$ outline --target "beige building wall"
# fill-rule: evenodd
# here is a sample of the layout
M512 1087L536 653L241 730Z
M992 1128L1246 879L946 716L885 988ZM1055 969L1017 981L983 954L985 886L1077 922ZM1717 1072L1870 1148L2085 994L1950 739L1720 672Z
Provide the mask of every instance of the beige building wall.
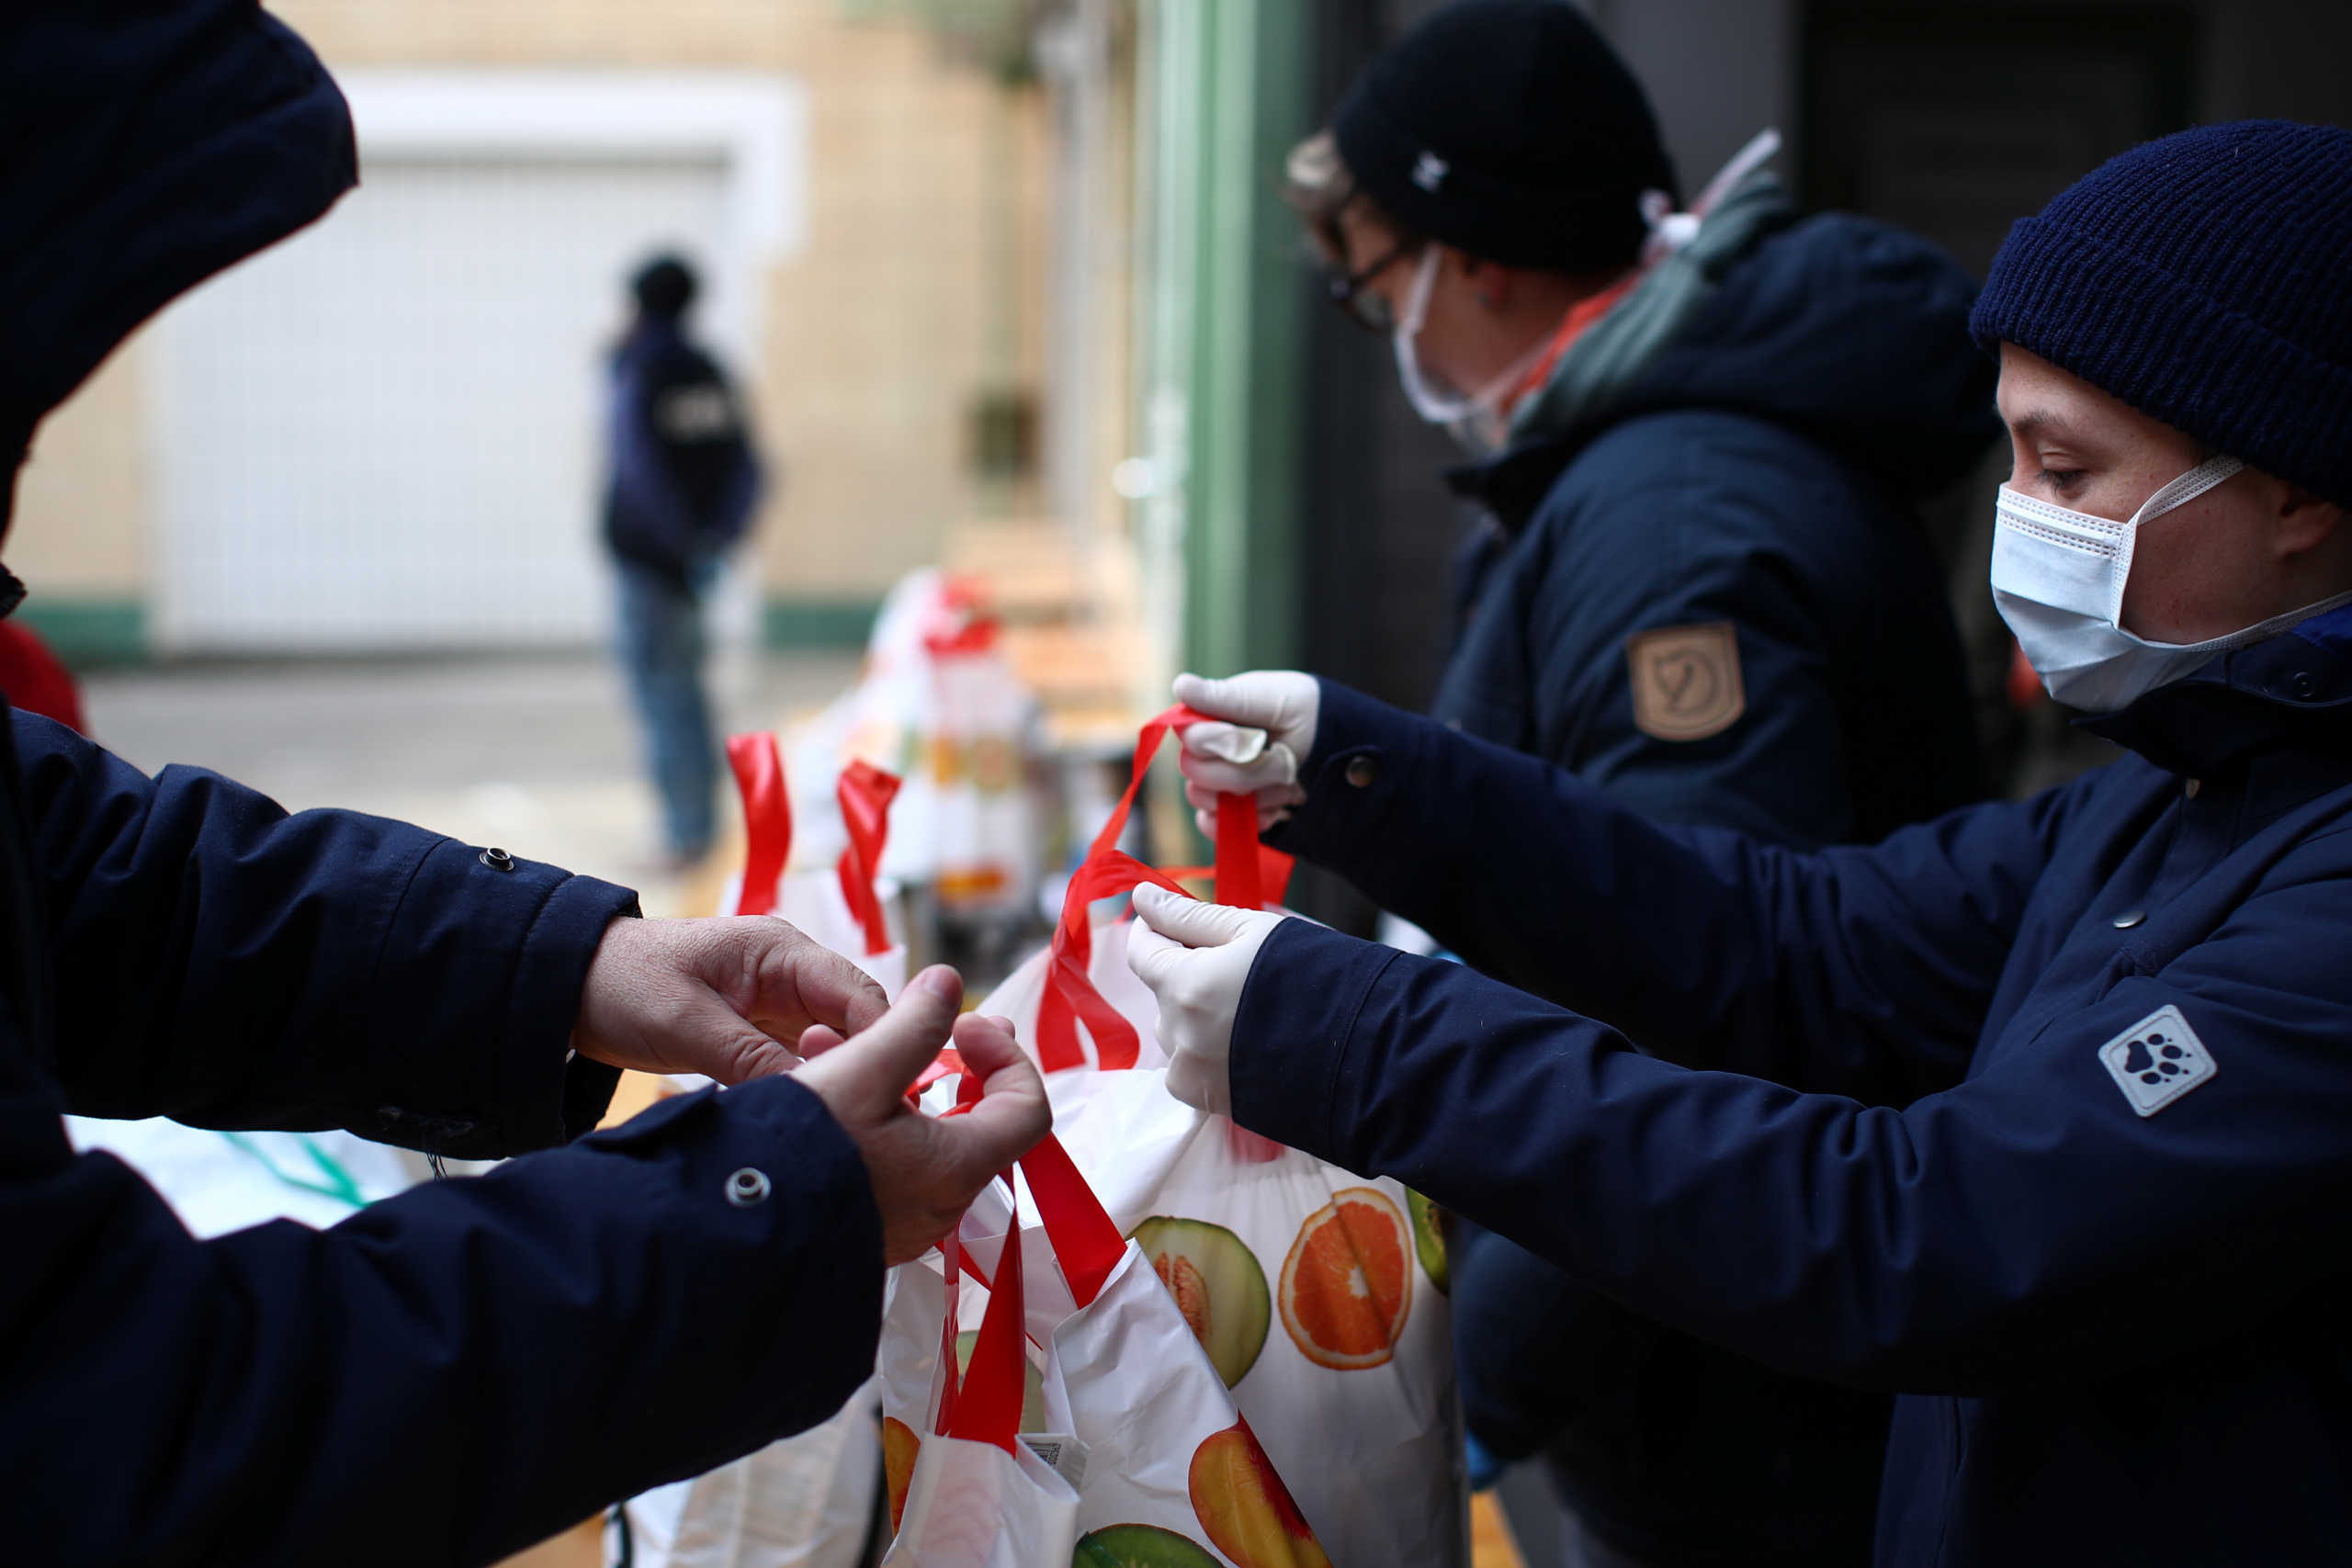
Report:
M789 73L805 87L808 109L806 245L768 269L759 364L746 367L767 452L785 476L760 525L762 570L771 601L870 604L900 573L936 558L946 529L1019 499L983 492L969 466L971 407L983 388L1039 385L1047 145L1043 97L946 56L927 30L907 21L860 19L838 0L273 0L273 9L310 40L331 66L526 66L755 70ZM10 563L49 596L122 597L148 593L153 498L146 484L148 424L135 344L45 425L24 490Z
M35 614L52 600L135 602L148 592L150 468L149 430L139 344L135 338L109 358L68 404L41 425L18 481L16 521L8 537L7 563L32 589Z

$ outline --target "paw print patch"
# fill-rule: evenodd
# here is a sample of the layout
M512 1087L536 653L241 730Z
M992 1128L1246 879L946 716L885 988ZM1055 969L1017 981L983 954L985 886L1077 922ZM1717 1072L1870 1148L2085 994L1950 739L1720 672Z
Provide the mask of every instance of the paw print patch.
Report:
M2218 1066L2177 1007L2168 1004L2099 1048L2098 1056L2140 1117L2149 1117L2215 1075Z

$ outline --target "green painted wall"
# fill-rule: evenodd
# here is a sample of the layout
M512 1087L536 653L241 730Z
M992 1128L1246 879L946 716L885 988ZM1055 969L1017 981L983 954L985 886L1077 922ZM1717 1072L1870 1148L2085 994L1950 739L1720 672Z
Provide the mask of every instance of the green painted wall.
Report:
M53 597L38 592L29 595L14 615L40 636L69 667L79 670L141 663L150 656L146 605L137 599Z
M74 669L93 669L143 663L153 658L147 605L134 599L55 597L36 592L16 613ZM879 600L808 600L779 597L763 605L762 641L767 649L782 651L855 650L864 648L879 608Z
M1280 173L1286 150L1315 127L1308 94L1309 9L1290 0L1158 0L1150 6L1152 220L1155 230L1148 402L1155 457L1179 488L1181 557L1185 578L1181 637L1184 667L1215 673L1296 662L1298 620L1296 542L1299 526L1304 351L1298 223L1281 197Z
M804 600L780 597L768 600L763 607L762 640L764 647L779 651L858 649L865 646L880 606L879 600Z

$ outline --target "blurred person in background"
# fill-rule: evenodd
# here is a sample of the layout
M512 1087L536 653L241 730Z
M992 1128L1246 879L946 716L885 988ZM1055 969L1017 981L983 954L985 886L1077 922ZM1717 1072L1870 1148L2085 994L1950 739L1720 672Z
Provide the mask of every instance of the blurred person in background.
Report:
M1422 417L1451 428L1473 457L1448 478L1488 514L1464 559L1462 628L1433 711L1454 728L1558 763L1659 821L1739 829L1796 850L1872 840L1983 794L1962 660L1917 499L1960 479L1996 436L1991 366L1968 340L1973 283L1943 252L1911 235L1849 215L1800 219L1774 179L1754 171L1777 142L1761 137L1684 213L1645 90L1589 22L1564 0L1462 0L1437 12L1368 65L1321 132L1291 154L1290 189L1333 270L1332 296L1363 324L1390 335L1404 390ZM1852 1564L1867 1561L1889 1405L1885 1396L1787 1376L1637 1316L1505 1240L1464 1225L1456 1232L1454 1318L1476 1471L1542 1452L1573 1519L1578 1561L1599 1564Z
M1202 723L1184 737L1190 798L1254 789L1272 842L1328 866L1483 961L1486 974L1363 942L1306 922L1141 891L1130 961L1157 991L1172 1092L1353 1170L1395 1177L1517 1237L1612 1299L1789 1371L1897 1392L1874 1552L1879 1568L2199 1568L2352 1561L2352 1386L2345 1372L2343 1307L2352 1273L2352 131L2256 120L2178 132L2110 160L2009 231L1971 321L1998 371L2012 468L1997 497L1988 586L2045 688L2128 755L2033 798L1967 807L1869 845L1797 852L1752 834L1654 822L1566 773L1294 671L1177 682L1181 701L1273 740Z
M1041 1084L1001 1025L958 1018L955 973L927 971L888 1011L876 985L778 919L645 921L629 891L385 819L328 810L297 814L202 769L145 776L54 722L0 707L0 1558L45 1564L489 1563L650 1485L697 1473L831 1416L872 1371L886 1262L915 1257L1048 1122ZM0 542L36 427L128 334L180 292L320 217L355 180L353 127L340 92L305 45L248 0L107 7L38 0L0 16ZM283 1221L199 1242L140 1176L108 1154L74 1152L65 1112L229 1129L339 1129L454 1157L519 1156L483 1177L427 1183L317 1232ZM942 1122L911 1112L901 1091L951 1035L993 1091L972 1116ZM595 1133L623 1068L703 1073L735 1087L675 1098L624 1125ZM0 568L0 616L16 608L24 586Z
M682 870L703 859L713 842L719 750L704 683L703 599L715 582L724 554L743 536L760 494L761 470L735 390L714 358L686 334L685 317L700 288L695 271L677 256L661 255L641 265L629 282L635 314L610 362L608 475L602 532L618 575L619 650L644 738L650 771L661 806L667 869Z

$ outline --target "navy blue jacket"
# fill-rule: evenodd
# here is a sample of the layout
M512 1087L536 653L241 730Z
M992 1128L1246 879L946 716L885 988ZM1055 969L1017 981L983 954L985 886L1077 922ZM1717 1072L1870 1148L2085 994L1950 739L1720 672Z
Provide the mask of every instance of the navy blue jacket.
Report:
M1994 368L1965 331L1974 284L1928 243L1866 220L1830 214L1765 233L1637 377L1590 417L1455 476L1456 487L1488 508L1497 530L1467 591L1472 604L1432 710L1469 734L1560 763L1662 820L1735 826L1800 847L1863 840L1982 796L1964 669L1939 573L1913 503L1967 472L1998 432L1991 399ZM1717 623L1735 628L1747 710L1729 728L1699 739L1660 739L1636 723L1627 639L1648 630Z
M1985 451L1995 433L1991 365L1966 332L1974 285L1941 250L1903 231L1844 214L1786 221L1766 225L1656 355L1567 424L1453 479L1492 515L1465 555L1467 618L1432 711L1464 731L1558 763L1659 821L1737 828L1793 849L1866 840L1982 797L1981 774L1958 639L1915 498L1948 483ZM1544 1449L1585 1527L1630 1555L1681 1564L1849 1564L1866 1562L1888 1415L1885 1398L1804 1383L1633 1317L1503 1240L1466 1227L1457 1238L1456 1338L1470 1429L1503 1458ZM1664 628L1715 624L1736 637L1746 711L1724 730L1695 739L1663 739L1637 724L1628 640Z
M1876 1545L1882 1565L2319 1563L2352 1560L2352 1404L2340 1313L2352 1257L2352 615L2339 611L2214 662L2100 726L2136 755L2033 800L1972 807L1866 847L1797 854L1729 831L1657 827L1560 771L1326 685L1307 803L1277 837L1439 934L1498 979L1286 921L1261 949L1241 999L1231 1058L1237 1119L1352 1168L1395 1176L1538 1252L1634 1310L1795 1373L1899 1392ZM2143 1116L2132 1096L2169 1094L2186 1060L2190 1089Z
M608 547L620 559L657 572L682 591L690 586L700 566L742 536L760 491L761 471L746 431L738 396L716 363L685 337L676 320L642 314L613 355L608 423L608 466L603 530Z
M498 866L439 834L349 813L286 813L216 774L175 768L152 780L50 721L0 707L0 1560L44 1564L486 1563L650 1484L694 1473L831 1415L869 1373L881 1306L881 1230L859 1154L809 1091L783 1078L672 1100L619 1129L593 1134L616 1076L568 1052L580 991L601 933L635 907L629 892L527 862ZM184 288L317 216L352 180L351 130L339 95L308 51L248 0L99 6L57 2L8 10L0 37L0 462L136 321ZM233 1128L337 1129L460 1156L533 1153L480 1179L430 1183L319 1233L281 1222L199 1244L142 1179L107 1154L75 1155L59 1118L67 1111ZM772 1173L776 1200L738 1208L724 1189L744 1166Z

